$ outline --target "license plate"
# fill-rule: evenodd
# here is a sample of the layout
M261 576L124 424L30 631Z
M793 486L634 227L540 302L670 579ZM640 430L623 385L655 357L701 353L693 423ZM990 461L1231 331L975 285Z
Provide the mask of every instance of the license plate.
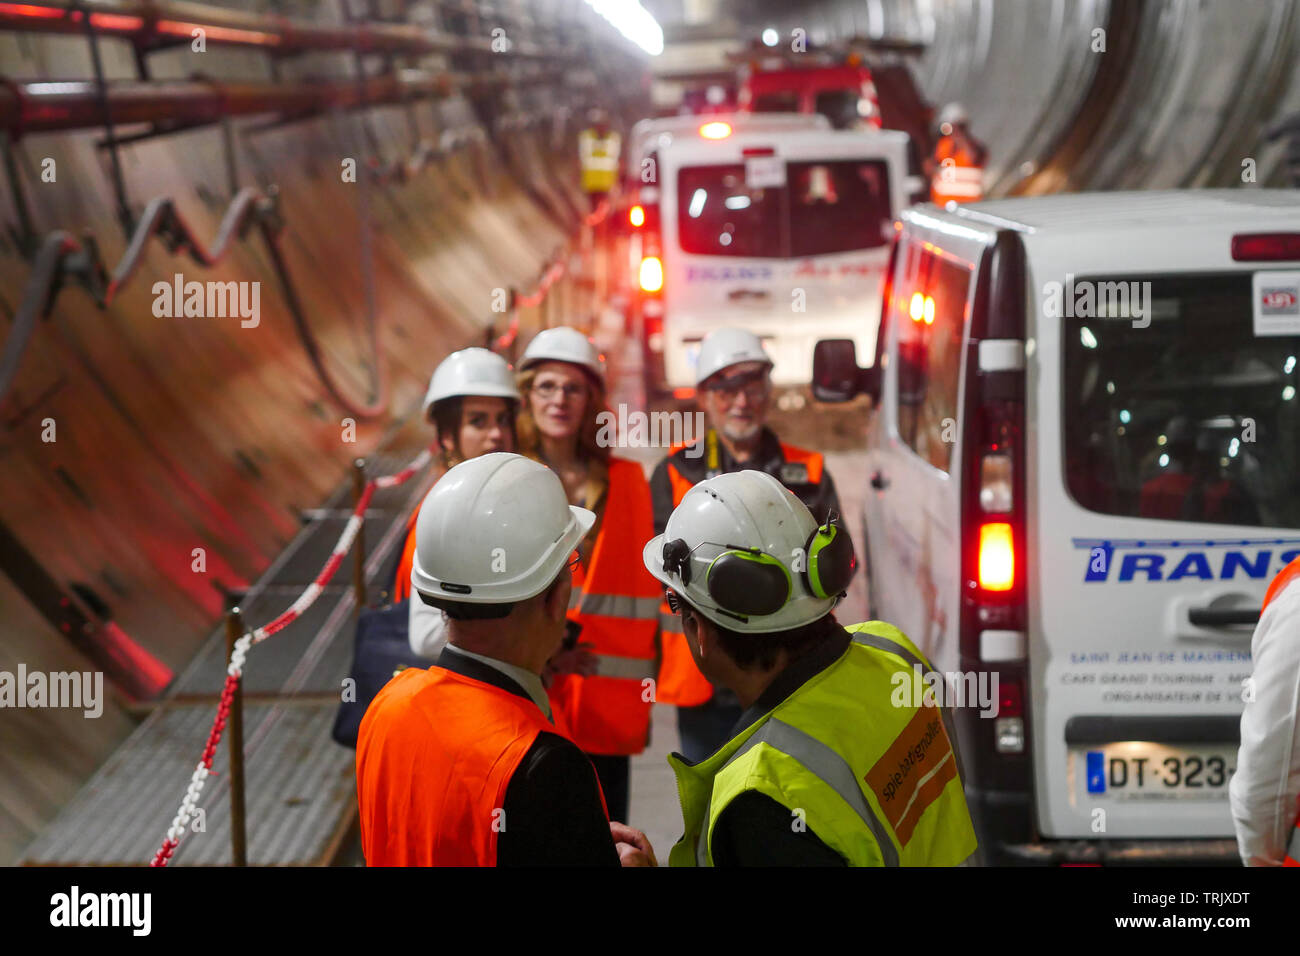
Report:
M1106 798L1125 800L1226 800L1229 779L1235 771L1237 748L1233 746L1174 746L1143 742L1122 742L1075 749L1071 754L1071 768L1076 793L1089 799Z

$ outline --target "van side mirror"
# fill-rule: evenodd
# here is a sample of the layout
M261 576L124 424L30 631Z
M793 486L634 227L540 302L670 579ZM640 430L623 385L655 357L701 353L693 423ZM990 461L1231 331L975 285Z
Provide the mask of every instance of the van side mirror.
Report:
M880 380L879 368L873 367L863 369L858 366L855 345L852 339L819 340L815 345L813 359L812 392L817 400L829 403L841 403L850 401L859 394L869 394L874 403L879 404Z

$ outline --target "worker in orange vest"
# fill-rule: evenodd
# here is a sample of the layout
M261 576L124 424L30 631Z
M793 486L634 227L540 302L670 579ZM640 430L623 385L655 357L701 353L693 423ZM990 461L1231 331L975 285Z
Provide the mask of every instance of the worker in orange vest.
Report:
M591 511L568 505L562 484L550 470L517 454L491 453L454 466L425 499L419 513L412 584L420 597L448 615L449 639L434 667L404 669L383 687L367 710L359 731L356 766L362 849L368 865L656 865L645 835L608 818L594 769L553 716L540 673L564 640L574 550L597 519Z
M612 816L625 820L629 798L630 756L643 751L648 741L654 691L657 621L661 588L635 557L654 532L649 490L640 464L614 457L598 423L606 408L603 359L593 343L576 328L557 327L542 331L529 344L522 357L517 385L525 401L517 423L520 452L547 465L560 477L569 501L596 513L595 529L582 545L569 612L575 643L552 662L549 695L575 740L596 766Z
M969 118L961 104L953 103L945 107L939 117L939 137L934 154L931 181L931 200L940 207L949 202L964 203L977 202L983 198L983 174L987 159L987 148L973 137L969 129Z
M515 418L520 404L512 370L504 358L486 349L470 348L451 353L433 372L423 405L425 418L435 425L439 450L435 466L435 481L454 465L487 453L515 450ZM436 660L446 639L446 623L442 613L418 600L411 600L408 613L410 646L415 654ZM411 574L415 552L417 510L408 521L407 535L393 583L393 603L410 598Z
M736 329L717 329L703 338L696 366L697 398L708 426L705 436L672 450L653 472L650 483L656 534L663 533L670 515L692 486L706 478L747 469L762 470L781 480L822 523L841 510L834 484L821 454L781 442L765 423L771 399L771 362L756 334ZM700 672L691 655L679 617L662 601L660 608L661 661L656 700L677 705L682 754L690 761L700 761L733 736L732 729L742 712L739 701L727 688L715 688Z
M1295 556L1274 579L1267 592L1251 643L1253 671L1243 694L1246 702L1242 717L1237 768L1228 786L1240 854L1246 866L1300 866L1300 715L1297 711L1297 690L1300 686L1300 555Z

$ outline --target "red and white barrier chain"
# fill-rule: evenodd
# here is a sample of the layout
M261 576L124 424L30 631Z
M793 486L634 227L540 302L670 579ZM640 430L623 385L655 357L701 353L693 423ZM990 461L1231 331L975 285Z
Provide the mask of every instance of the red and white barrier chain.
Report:
M288 609L268 624L242 635L235 643L216 715L201 758L192 775L184 797L160 848L150 862L151 867L164 867L173 854L194 815L198 800L208 776L242 675L243 666L250 647L270 637L300 617L314 602L337 571L364 524L364 514L375 491L400 485L425 468L432 458L432 449L426 449L398 473L369 480L329 558L315 579Z

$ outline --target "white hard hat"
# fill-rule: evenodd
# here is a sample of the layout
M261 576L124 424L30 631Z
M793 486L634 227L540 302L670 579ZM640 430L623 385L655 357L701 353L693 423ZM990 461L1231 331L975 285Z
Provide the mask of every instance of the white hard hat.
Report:
M773 363L764 350L758 336L745 330L724 328L715 330L706 335L702 341L696 365L696 382L697 386L716 373L730 366L744 362L759 361L771 367Z
M645 544L643 562L652 575L718 626L741 633L770 633L799 627L817 621L833 609L857 566L847 534L834 523L820 529L808 508L773 476L764 472L749 470L719 475L693 485L669 518L664 532Z
M445 358L434 371L424 401L424 415L428 416L434 403L448 398L460 396L483 396L519 400L512 371L504 358L487 349L474 347L454 352Z
M952 102L947 104L941 109L937 121L938 125L951 124L955 125L969 122L969 117L964 107L959 102Z
M416 526L416 543L411 580L414 590L432 597L475 604L508 603L531 598L546 589L563 569L576 545L592 527L596 517L590 510L569 505L561 480L546 466L516 454L497 452L462 462L449 470L433 487L420 508Z
M556 327L540 331L527 346L520 362L521 371L543 361L561 361L579 365L590 371L603 385L605 372L604 358L590 339L578 330L570 327Z

